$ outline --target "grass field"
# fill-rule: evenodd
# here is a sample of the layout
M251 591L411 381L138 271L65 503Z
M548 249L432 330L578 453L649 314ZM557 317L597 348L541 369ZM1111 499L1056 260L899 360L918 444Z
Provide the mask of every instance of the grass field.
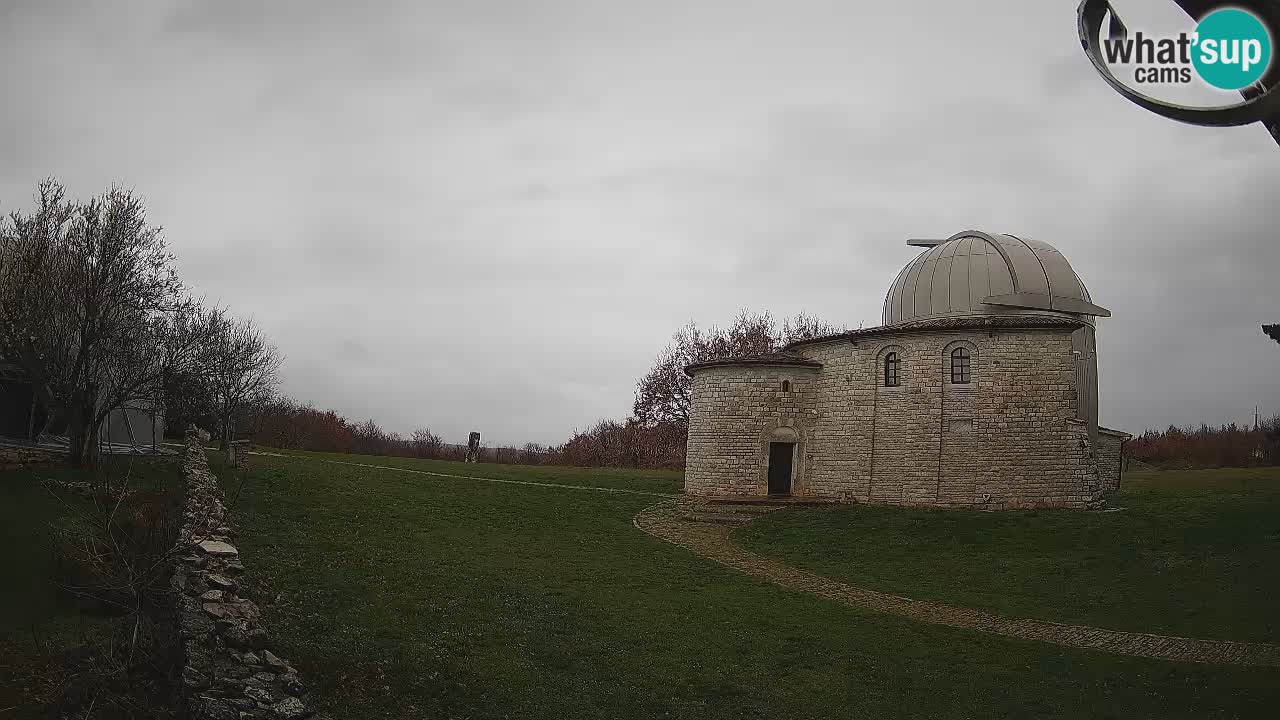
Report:
M744 577L643 534L631 525L635 513L658 498L447 478L320 462L315 454L307 459L255 457L234 510L243 532L240 545L248 567L279 600L265 608L282 653L301 667L324 707L339 717L595 718L664 717L1273 717L1280 700L1280 671L1140 660L946 629L851 609ZM503 467L333 456L342 462L396 463L438 472L587 485L597 476L610 487L675 490L677 479L668 473ZM787 536L806 513L796 513L771 530ZM1132 510L1107 516L1140 519L1145 511L1127 500Z
M60 561L59 534L69 531L85 533L96 514L91 499L51 490L41 480L90 481L91 475L62 466L36 466L0 468L0 591L0 718L43 718L73 712L79 717L96 698L95 717L127 717L135 702L123 707L108 700L112 694L99 664L120 636L127 637L133 623L58 588L79 581L65 561ZM177 462L170 460L152 461L123 458L106 458L101 472L116 478L129 477L129 487L141 491L150 502L162 497L175 504L182 479Z
M63 469L28 467L0 471L0 576L12 580L3 583L3 591L0 595L0 647L5 648L1 654L11 657L27 649L32 641L32 627L47 627L52 632L75 617L74 612L60 604L53 582L55 559L52 549L52 536L57 530L76 520L73 509L88 502L80 498L60 498L42 486L39 481L46 477L65 479L78 477L74 472Z
M398 457L334 454L299 451L289 451L290 456L357 464L395 467L445 475L494 478L498 479L632 490L647 492L677 494L683 491L683 471L651 470L639 471L615 468L547 467L515 465L477 464Z
M848 506L835 509L776 513L735 533L735 540L754 551L827 576L882 591L992 610L1005 614L1127 630L1231 640L1280 641L1280 468L1147 472L1126 475L1122 492L1109 503L1123 511L1106 513L1059 511L989 513Z

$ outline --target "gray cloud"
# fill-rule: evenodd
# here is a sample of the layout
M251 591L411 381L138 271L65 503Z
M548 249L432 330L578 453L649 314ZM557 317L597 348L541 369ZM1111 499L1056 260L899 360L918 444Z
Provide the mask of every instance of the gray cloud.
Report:
M848 3L424 3L222 2L98 4L16 3L0 8L0 138L0 210L28 203L38 179L53 173L84 196L119 181L146 194L154 221L164 225L192 289L258 320L287 354L285 390L300 398L404 432L425 423L455 441L478 427L492 443L557 442L600 417L629 410L633 384L675 328L689 319L725 324L739 308L769 309L779 316L805 310L851 326L877 324L884 290L914 253L903 239L972 227L1039 237L1060 246L1113 317L1100 325L1104 422L1130 430L1176 423L1243 421L1256 404L1280 412L1277 350L1256 328L1278 308L1275 192L1280 154L1261 129L1212 130L1180 126L1130 106L1102 83L1079 52L1071 9L1008 1L976 12L965 6L852 8ZM1128 19L1154 3L1122 6Z

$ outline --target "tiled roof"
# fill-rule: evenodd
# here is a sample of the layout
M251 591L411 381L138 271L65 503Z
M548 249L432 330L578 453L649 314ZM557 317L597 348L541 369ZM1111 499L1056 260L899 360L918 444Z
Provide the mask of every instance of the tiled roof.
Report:
M691 364L685 368L686 374L692 375L694 371L711 367L726 366L788 366L820 368L823 364L786 351L754 355L722 358L709 360Z
M1011 329L1055 327L1076 329L1085 326L1083 322L1064 316L1027 314L1023 315L997 315L923 319L893 325L879 326L792 342L783 351L801 346L816 343L904 333L917 331L967 329L1007 328Z
M811 344L921 331L965 329L993 329L997 328L1016 329L1049 328L1075 329L1084 326L1083 322L1064 316L1025 314L1021 315L996 315L922 319L889 326L878 326L792 342L779 352L754 355L714 359L691 364L684 369L687 374L709 367L730 366L790 366L820 368L823 364L789 351L793 348Z

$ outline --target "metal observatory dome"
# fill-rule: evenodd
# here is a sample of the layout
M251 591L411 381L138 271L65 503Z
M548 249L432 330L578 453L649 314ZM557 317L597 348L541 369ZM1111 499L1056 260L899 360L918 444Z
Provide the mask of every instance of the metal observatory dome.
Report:
M916 320L980 315L1042 313L1071 315L1091 325L1095 316L1109 317L1109 311L1094 304L1087 289L1063 255L1048 243L1006 234L990 234L978 231L964 231L944 240L910 240L907 244L927 248L899 273L886 296L883 311L883 325L895 325Z
M892 326L933 319L1033 314L1070 317L1083 325L1071 334L1077 381L1077 417L1087 424L1096 448L1098 421L1098 382L1095 317L1110 317L1110 311L1093 303L1088 290L1064 256L1050 244L1007 234L996 234L967 230L943 240L909 240L908 245L928 248L902 269L887 293L883 309L883 325Z

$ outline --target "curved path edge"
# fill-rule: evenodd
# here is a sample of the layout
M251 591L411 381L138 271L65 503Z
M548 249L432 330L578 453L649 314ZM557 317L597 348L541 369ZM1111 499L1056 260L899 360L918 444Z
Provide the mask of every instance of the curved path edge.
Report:
M1280 644L1198 639L1123 631L1029 619L1011 618L980 610L919 600L861 588L820 576L748 551L730 540L730 526L685 519L686 513L697 510L703 503L695 500L680 499L661 502L641 510L632 523L646 533L742 573L768 581L787 589L806 592L844 605L892 614L920 622L1060 645L1163 660L1280 668Z

